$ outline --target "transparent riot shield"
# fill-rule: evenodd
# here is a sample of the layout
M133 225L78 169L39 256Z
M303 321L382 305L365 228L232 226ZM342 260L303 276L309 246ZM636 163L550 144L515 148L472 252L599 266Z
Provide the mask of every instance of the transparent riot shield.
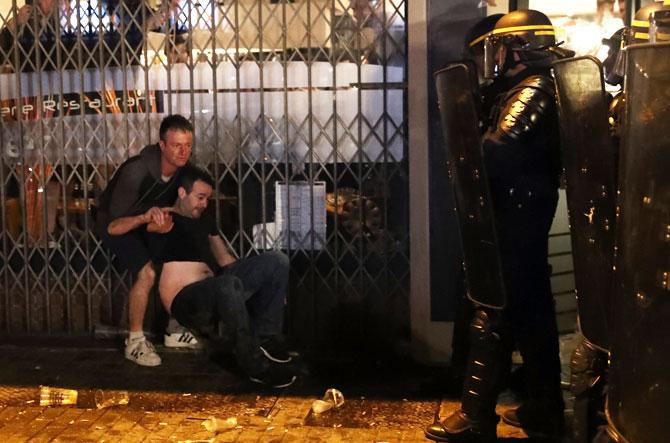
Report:
M500 258L490 194L484 167L482 148L472 84L472 76L467 64L458 63L451 65L435 74L441 121L450 167L450 173L453 185L462 244L469 298L480 305L501 309L505 303L505 295Z
M604 87L602 68L599 61L591 56L557 61L553 66L557 94L561 133L562 155L567 184L567 201L569 214L580 326L587 340L602 350L609 350L611 305L613 290L613 262L615 235L616 187L618 149L609 133L608 118L608 108Z
M626 160L620 164L620 213L617 230L616 285L612 328L613 332L607 411L610 431L623 441L647 443L670 442L670 343L670 144L670 130L668 124L670 109L670 43L659 44L634 45L627 48L627 62L624 91L626 96L625 111L621 140Z

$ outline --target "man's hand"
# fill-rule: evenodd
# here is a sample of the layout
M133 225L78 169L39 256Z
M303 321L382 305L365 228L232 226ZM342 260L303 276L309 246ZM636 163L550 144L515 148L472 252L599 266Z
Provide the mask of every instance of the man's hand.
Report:
M174 223L171 214L173 208L168 207L164 208L153 207L143 214L143 219L146 220L148 232L160 233L164 234L170 231L174 225Z
M16 16L8 20L7 24L7 28L15 32L18 27L25 25L28 21L33 9L33 5L23 5L17 12Z
M18 11L17 17L17 21L18 25L23 25L27 23L33 9L33 6L25 4Z
M169 217L172 208L166 208L152 207L142 215L144 223L154 223L161 226L166 222L166 217Z
M235 262L236 258L231 254L220 236L216 235L209 235L209 239L210 247L211 251L215 258L217 263L220 267L224 267L229 265Z
M111 235L122 235L141 226L146 224L148 232L158 232L163 233L168 232L172 229L173 223L170 213L174 210L170 207L163 208L153 207L143 214L118 218L114 220L108 225L107 232Z
M150 222L147 226L147 231L149 232L163 234L170 232L174 225L173 218L169 214L165 216L165 220L163 224L159 225L154 222Z

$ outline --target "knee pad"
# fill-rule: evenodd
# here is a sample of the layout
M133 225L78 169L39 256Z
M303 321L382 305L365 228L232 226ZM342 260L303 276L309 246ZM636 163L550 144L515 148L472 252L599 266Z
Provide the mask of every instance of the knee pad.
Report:
M500 342L500 327L501 317L499 312L488 312L482 309L478 309L475 314L470 327L471 338L473 339L473 343L495 343Z
M602 377L605 370L606 361L604 353L595 348L591 343L584 339L575 349L572 355L570 364L571 378L571 390L574 395L579 395L585 393L597 383Z

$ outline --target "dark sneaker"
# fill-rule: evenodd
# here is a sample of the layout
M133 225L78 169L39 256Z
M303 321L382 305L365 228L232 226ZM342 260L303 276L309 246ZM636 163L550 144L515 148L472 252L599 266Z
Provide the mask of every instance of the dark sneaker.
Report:
M288 363L292 361L294 357L298 357L298 353L290 350L285 341L278 337L271 337L261 342L260 349L266 358L276 363Z
M270 365L268 369L258 374L250 375L249 379L253 382L268 386L275 388L284 388L293 384L297 380L297 376L294 373L282 366L276 365Z
M503 422L512 426L524 429L527 433L540 434L550 436L558 436L563 435L564 431L565 423L563 411L552 412L549 408L522 405L517 408L508 410L503 413L502 418Z
M486 420L474 420L469 417L462 410L458 410L441 422L434 423L426 428L424 432L426 438L436 441L457 442L488 443L496 441L496 429L499 418L497 414Z

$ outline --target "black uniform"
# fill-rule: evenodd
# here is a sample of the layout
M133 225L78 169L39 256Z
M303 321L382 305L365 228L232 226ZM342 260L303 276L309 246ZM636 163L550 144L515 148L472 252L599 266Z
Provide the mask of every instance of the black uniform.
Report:
M443 441L458 441L462 438L474 441L495 441L496 426L499 419L495 412L497 398L509 369L512 349L516 346L522 353L529 398L521 407L502 417L510 424L552 432L561 430L563 425L563 403L560 385L560 367L558 337L547 262L549 233L557 203L560 165L558 124L553 81L546 69L526 67L518 75L498 80L503 92L494 101L491 125L483 136L484 163L492 203L496 237L506 302L501 304L485 299L486 293L469 294L475 303L475 313L470 329L470 350L461 399L461 409L440 422L430 426L424 431L428 438ZM539 411L542 417L531 416ZM489 290L496 291L495 284Z
M509 371L511 351L515 344L522 353L529 398L518 408L504 412L503 419L508 424L528 430L554 434L562 432L564 421L560 374L558 336L547 261L549 233L557 203L560 168L559 131L554 85L548 69L554 60L575 55L571 51L559 49L555 37L555 29L546 15L536 10L516 10L505 15L497 21L494 30L484 38L485 78L497 78L502 91L494 102L491 123L482 140L483 160L480 156L488 186L481 185L477 148L467 152L463 145L473 141L471 105L464 106L460 114L454 111L465 101L445 84L446 78L453 82L459 78L446 70L437 80L444 104L441 108L443 129L465 163L469 156L473 169L461 168L457 186L462 205L458 206L462 239L466 252L466 273L470 299L474 302L476 311L470 329L470 355L461 398L461 408L438 423L434 423L424 431L427 438L440 441L495 441L498 418L495 408L502 381Z
M505 349L502 356L504 365L509 359L509 351L515 343L523 357L531 402L540 400L549 407L562 411L563 406L560 389L560 366L557 329L547 261L548 249L548 236L557 204L560 168L559 137L552 79L547 70L527 68L514 77L507 79L508 91L500 95L493 118L494 126L484 136L484 152L495 216L508 301L501 318L502 345Z

